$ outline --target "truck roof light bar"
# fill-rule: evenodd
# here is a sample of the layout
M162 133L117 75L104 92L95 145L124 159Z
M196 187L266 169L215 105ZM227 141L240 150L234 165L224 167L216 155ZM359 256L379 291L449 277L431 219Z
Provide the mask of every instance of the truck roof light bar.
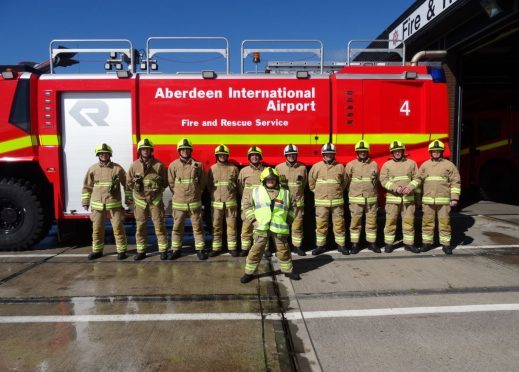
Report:
M283 39L279 40L271 39L253 39L249 40L244 40L241 45L241 74L244 74L245 59L250 55L256 53L311 53L316 55L320 60L320 73L323 74L324 54L323 44L320 40L312 39ZM286 44L290 43L299 44L303 43L310 44L317 44L319 48L245 48L246 45L251 43L282 43Z
M122 79L126 78L130 78L132 75L130 71L126 70L117 70L116 73L117 77Z
M309 71L304 71L305 70L301 71L297 71L296 74L296 78L299 79L307 79L311 76L310 75Z
M228 39L221 37L151 37L147 39L146 46L147 73L150 73L150 69L155 70L150 65L153 57L160 53L214 53L222 55L226 61L226 74L230 74L229 45ZM151 48L151 44L158 41L165 41L163 40L169 41L192 40L219 41L225 44L225 48Z
M367 58L377 53L386 55L390 54L394 54L398 55L401 59L401 65L404 66L405 64L405 44L404 40L375 39L377 40L352 40L348 42L347 51L347 66L351 66L352 61L361 62L362 65L375 65L378 60L370 59L361 59L363 58ZM370 43L368 47L362 48L353 48L352 45L357 43ZM398 48L390 48L389 45L390 42L401 42L402 47ZM369 46L379 42L384 45L387 41L387 47L369 48Z
M3 71L1 74L3 79L6 80L11 80L15 78L15 73L12 71Z
M128 70L135 73L135 61L132 43L126 39L56 39L51 41L49 46L50 64L50 73L54 74L54 64L60 54L85 53L109 53L111 59L115 59L111 56L117 56L118 53L129 58ZM114 48L66 48L62 46L54 46L58 43L80 43L84 45L87 44L104 44L108 43L112 44L116 43L121 45L124 44L128 45L127 49L122 47ZM115 65L116 69L120 66ZM105 63L105 69L107 67ZM122 63L120 67L122 68Z
M214 79L218 76L217 75L215 71L202 71L202 77L205 79Z

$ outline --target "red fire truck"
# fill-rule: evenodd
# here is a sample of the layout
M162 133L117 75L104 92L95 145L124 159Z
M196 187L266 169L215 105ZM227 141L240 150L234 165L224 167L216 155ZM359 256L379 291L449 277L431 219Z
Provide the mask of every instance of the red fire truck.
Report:
M283 40L282 43L295 43L297 47L287 47L272 40L246 40L241 45L241 73L230 73L228 41L223 38L203 38L223 44L220 48L195 48L188 51L194 53L217 53L225 58L226 65L222 72L207 70L197 73L176 74L160 72L157 61L160 54L187 52L188 48L155 47L156 43L186 38L149 38L145 52L138 54L128 40L56 40L51 42L49 62L34 66L22 65L0 66L0 163L0 250L26 249L45 236L51 223L88 218L79 198L85 170L96 160L93 150L98 143L108 142L114 150L113 160L127 168L136 157L136 143L145 136L155 143L155 156L167 164L177 158L176 142L186 136L194 143L194 156L208 168L214 161L213 151L217 144L224 143L230 147L232 159L242 166L247 163L246 150L253 144L263 149L265 163L273 165L283 161L282 148L290 142L300 147L300 160L310 166L321 159L320 148L329 141L337 145L337 160L344 163L354 157L354 143L365 138L372 146L371 156L381 165L388 158L388 144L395 139L405 142L410 156L419 163L427 158L427 145L431 139L447 139L449 127L446 86L440 72L424 65L410 66L405 63L405 50L399 50L402 62L390 64L349 62L354 49L348 46L348 61L342 68L328 69L324 63L322 43L316 40ZM247 71L245 66L258 61L265 53L313 53L319 60L318 64L289 63L287 68ZM93 73L59 73L60 68L74 63L74 55L87 52L111 55L105 64L107 71L115 67L115 72ZM82 47L97 41L104 47ZM312 47L302 48L300 43L308 43ZM63 47L68 42L74 46Z

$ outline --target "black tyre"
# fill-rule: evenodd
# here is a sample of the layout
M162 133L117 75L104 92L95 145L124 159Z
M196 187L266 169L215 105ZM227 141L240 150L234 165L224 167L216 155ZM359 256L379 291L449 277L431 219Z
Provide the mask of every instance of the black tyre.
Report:
M50 217L46 215L42 198L37 192L35 187L28 182L24 180L13 178L2 178L0 181L0 250L4 251L11 250L23 250L29 248L43 238L48 233Z

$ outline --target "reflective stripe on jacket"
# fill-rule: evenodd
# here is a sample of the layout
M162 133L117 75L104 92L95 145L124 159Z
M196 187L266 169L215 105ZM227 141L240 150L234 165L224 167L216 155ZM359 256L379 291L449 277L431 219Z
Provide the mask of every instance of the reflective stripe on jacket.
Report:
M225 204L226 207L237 207L237 191L238 169L236 166L230 163L223 163L217 162L211 166L208 172L207 183L207 188L211 198L211 204L214 208L223 209Z
M279 172L281 185L288 188L291 194L296 200L297 206L302 208L304 205L304 191L308 180L308 176L306 166L296 161L293 165L287 162L276 165L276 171Z
M121 196L121 185L125 190L125 194L127 194L126 183L126 175L124 169L116 163L110 162L106 164L100 162L91 166L88 170L84 178L81 196L82 201L82 205L90 205L92 209L99 210L119 208L122 207Z
M168 168L168 183L173 195L172 200L172 208L182 210L195 209L201 207L201 195L205 185L205 173L202 164L191 158L189 160L185 161L177 159L170 164Z
M343 165L334 161L330 164L320 161L312 166L308 176L308 182L310 190L314 193L315 206L324 206L329 207L343 205L344 203L343 193L347 184L348 179Z
M451 200L458 200L461 192L460 183L460 175L458 170L454 164L448 160L441 158L438 160L429 159L423 163L419 170L419 177L423 183L422 192L423 192L422 203L427 204L437 204L444 205L449 204Z
M289 235L289 227L287 221L290 208L290 192L284 188L280 188L278 194L272 199L264 185L253 189L252 200L254 211L254 216L257 222L255 230L266 231L271 231L275 233Z
M163 192L167 184L167 176L165 167L163 163L155 158L150 158L146 163L140 158L133 162L128 171L127 182L129 190L134 191L132 193L135 204L146 209L146 205L150 203L158 205L162 199ZM139 178L143 181L137 181L136 178Z
M378 170L378 166L376 162L368 158L366 161L360 161L355 159L347 163L345 168L345 172L349 180L349 192L348 194L350 203L363 204L367 203L369 204L373 204L377 203Z
M401 160L397 161L393 158L384 163L381 169L380 176L380 184L387 190L386 199L386 203L392 204L411 203L415 201L415 193L420 192L420 180L418 176L418 168L416 162L403 156ZM396 190L400 187L407 187L413 191L415 191L405 195L396 194Z

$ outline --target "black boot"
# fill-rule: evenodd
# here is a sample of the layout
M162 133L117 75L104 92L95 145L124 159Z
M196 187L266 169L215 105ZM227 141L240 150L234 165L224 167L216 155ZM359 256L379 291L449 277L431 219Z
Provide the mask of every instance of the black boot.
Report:
M134 259L135 261L139 261L142 260L147 257L146 253L144 252L139 252L135 255Z
M248 256L249 250L241 250L239 255L241 256L239 257L244 257Z
M370 243L368 247L368 249L374 252L375 253L381 253L381 249L375 244L377 243Z
M311 251L312 255L317 256L315 255L319 255L326 252L326 248L323 246L318 247L320 246L317 247Z
M198 250L200 251L197 251L197 256L199 260L206 260L208 257L206 252L202 250Z
M447 245L443 245L442 248L442 249L446 256L447 255L452 255L453 251L453 250L452 246Z
M232 257L238 257L239 255L239 254L238 250L234 249L235 250L230 250L229 252Z
M91 252L88 256L88 260L94 260L98 258L103 257L103 252Z
M254 276L251 274L245 274L240 278L240 282L243 284L245 284L253 280Z
M123 260L127 258L128 257L126 253L127 252L118 252L117 257L118 260Z
M394 245L392 244L386 244L385 247L385 253L392 253L394 250Z
M416 247L413 245L405 245L404 248L407 251L417 254L421 252L420 248Z
M211 250L208 255L210 257L214 257L218 256L221 252L222 251L212 250Z
M291 272L289 273L285 273L284 275L292 280L300 280L301 278L299 274L295 272Z
M168 252L166 251L162 251L164 252L160 252L160 260L162 260L163 261L168 259Z
M343 246L339 246L338 248L338 252L342 253L344 255L349 255L350 253L348 249L349 248L347 248Z
M293 252L300 256L306 256L306 252L299 247L295 247L294 245L293 250Z
M359 253L361 249L359 243L353 243L351 251L351 254L357 254Z
M180 250L171 250L173 251L169 251L167 257L168 260L174 260L180 258L181 256Z
M423 244L423 245L420 250L422 252L426 252L431 250L434 249L433 245L431 244Z

